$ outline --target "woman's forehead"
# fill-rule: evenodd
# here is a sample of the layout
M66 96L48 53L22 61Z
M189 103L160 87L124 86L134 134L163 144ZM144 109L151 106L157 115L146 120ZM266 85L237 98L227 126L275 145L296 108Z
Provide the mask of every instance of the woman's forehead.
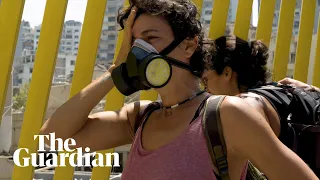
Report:
M132 31L134 37L139 36L143 36L148 34L149 33L165 34L164 33L168 34L172 33L168 22L162 18L155 16L154 16L147 14L142 14L135 20Z

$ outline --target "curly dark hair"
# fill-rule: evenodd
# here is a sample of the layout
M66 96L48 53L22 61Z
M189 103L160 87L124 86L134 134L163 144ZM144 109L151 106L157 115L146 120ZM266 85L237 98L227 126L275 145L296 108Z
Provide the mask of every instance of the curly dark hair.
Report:
M165 19L169 24L174 34L175 38L182 38L186 39L191 38L198 36L199 41L198 43L198 47L195 52L191 58L190 63L191 67L199 73L199 76L201 76L203 72L205 64L203 59L208 52L203 46L203 42L204 34L202 30L201 22L197 19L197 15L199 15L197 8L192 1L188 0L131 0L130 7L119 12L117 19L117 21L123 30L125 20L127 19L133 6L137 6L138 10L136 17L137 18L140 14L145 13L152 15L161 17Z
M266 66L269 55L268 48L262 41L258 40L248 42L234 35L228 36L222 36L218 38L210 43L205 43L211 45L210 51L211 55L211 59L206 61L206 69L214 69L218 74L222 74L225 67L229 67L238 74L238 85L241 90L246 90L258 86L265 84L271 75Z

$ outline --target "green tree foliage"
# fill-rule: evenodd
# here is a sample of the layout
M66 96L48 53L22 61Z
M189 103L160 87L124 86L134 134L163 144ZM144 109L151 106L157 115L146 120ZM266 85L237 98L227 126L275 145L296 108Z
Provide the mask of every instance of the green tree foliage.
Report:
M25 111L26 104L28 93L28 92L30 85L29 83L26 83L20 90L18 94L13 97L13 110L20 111Z

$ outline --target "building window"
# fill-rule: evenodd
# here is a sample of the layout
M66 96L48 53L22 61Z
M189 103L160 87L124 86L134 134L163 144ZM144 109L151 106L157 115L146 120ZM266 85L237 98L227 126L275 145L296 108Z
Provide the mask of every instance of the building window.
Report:
M108 35L108 40L115 40L116 38L116 36L114 35Z
M22 79L18 79L18 84L22 84Z
M212 11L210 9L209 11L205 11L205 15L211 15L212 13Z
M210 24L210 20L205 20L205 24Z
M66 35L66 39L72 39L72 35Z
M17 72L22 73L23 73L23 69L21 69Z
M80 38L78 37L80 36L75 36L76 39Z
M36 39L39 39L39 36L36 36Z
M295 21L294 24L294 28L299 28L299 21Z
M112 13L116 12L116 7L109 7L107 11L107 13Z
M116 31L116 27L114 26L108 26L108 30L114 31L115 29Z
M76 29L75 32L79 32L80 31Z
M75 65L75 61L73 60L71 60L70 63L70 65Z
M295 53L291 53L290 62L291 63L295 63L296 54Z
M114 50L115 46L114 44L109 44L108 47L109 50Z
M117 17L108 17L108 21L111 22L115 22L116 18Z
M38 29L37 32L40 32L40 29Z
M114 57L114 53L108 53L107 58L108 60L112 60Z
M28 55L26 58L26 63L29 63L30 61L30 57Z
M33 68L30 68L29 71L29 73L33 73Z
M74 42L75 45L80 43L76 41L77 42Z

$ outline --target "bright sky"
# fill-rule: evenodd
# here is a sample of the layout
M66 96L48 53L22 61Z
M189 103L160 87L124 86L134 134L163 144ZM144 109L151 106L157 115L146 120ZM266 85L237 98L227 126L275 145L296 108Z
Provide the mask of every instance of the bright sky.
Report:
M259 16L258 9L258 0L254 0L253 3L253 7L252 5L253 10L252 15L252 22L253 26L257 26L258 20L258 14Z
M41 24L43 19L44 12L46 3L46 0L26 0L22 19L30 22L31 27L33 27ZM66 11L65 21L70 20L74 20L78 21L83 22L84 17L86 8L87 0L69 0L68 2L67 13Z
M23 20L29 21L32 28L33 27L39 25L42 23L43 16L46 3L46 0L26 0L23 15ZM65 20L74 20L78 21L83 22L84 17L86 8L87 0L69 0L66 15ZM252 15L253 15L253 25L256 26L258 19L258 11L257 13L258 1L254 0L253 7L255 10Z

